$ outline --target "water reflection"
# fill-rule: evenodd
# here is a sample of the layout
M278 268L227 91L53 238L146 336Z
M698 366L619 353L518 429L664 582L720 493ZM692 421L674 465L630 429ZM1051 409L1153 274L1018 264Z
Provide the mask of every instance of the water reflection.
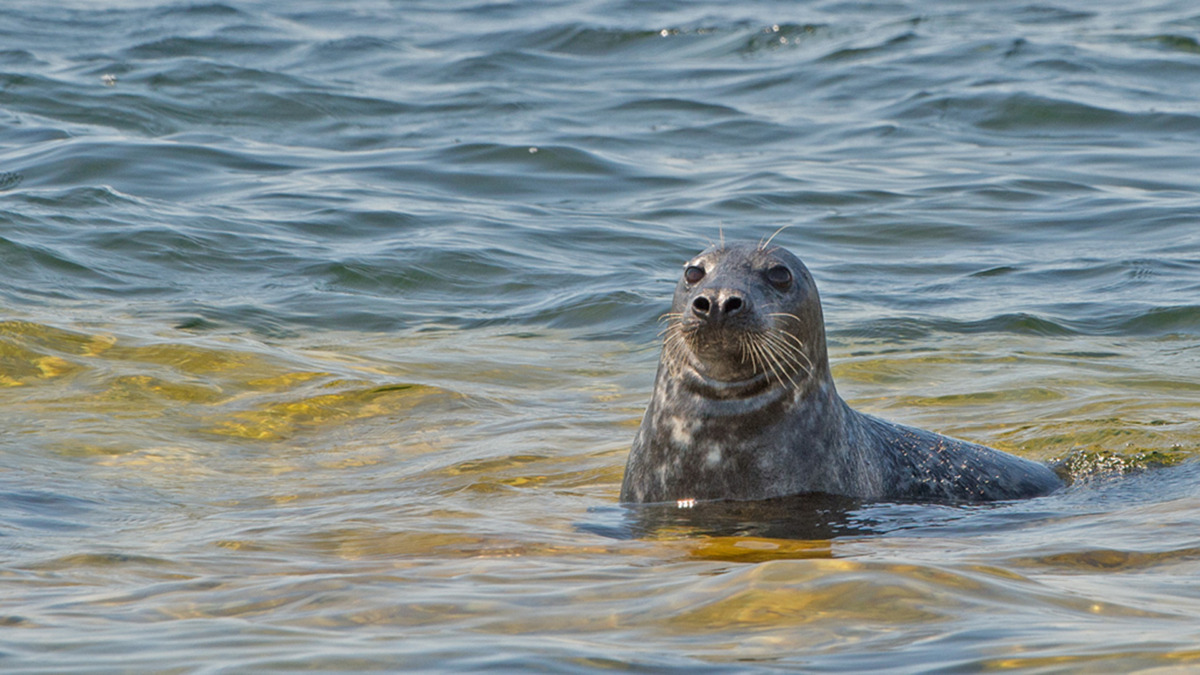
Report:
M619 524L583 524L580 529L615 538L734 537L746 537L791 540L829 540L839 537L876 535L883 531L875 519L863 513L863 502L845 497L821 493L810 493L759 501L713 501L688 504L665 503L624 505L618 509L622 517Z

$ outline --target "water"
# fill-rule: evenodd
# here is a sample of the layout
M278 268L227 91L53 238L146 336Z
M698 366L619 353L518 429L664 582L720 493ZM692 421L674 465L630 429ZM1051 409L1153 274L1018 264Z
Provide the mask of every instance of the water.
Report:
M248 672L309 670L772 671L1170 670L1200 663L1200 463L1200 12L1192 2L745 2L212 2L8 2L0 8L0 616L0 667L9 672ZM758 240L787 225L777 239L805 259L823 293L838 389L859 409L1047 461L1071 457L1078 482L1050 498L981 507L794 503L630 512L615 504L626 453L652 385L658 326L681 263L717 237Z

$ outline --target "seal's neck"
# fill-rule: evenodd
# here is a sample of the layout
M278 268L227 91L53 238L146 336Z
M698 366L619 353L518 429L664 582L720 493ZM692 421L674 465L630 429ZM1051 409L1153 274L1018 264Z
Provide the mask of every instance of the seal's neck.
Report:
M670 397L683 395L698 401L702 400L709 416L746 415L780 404L808 399L821 401L838 399L831 377L826 369L818 370L794 382L783 382L766 373L759 373L743 380L726 380L714 378L686 363L676 367L660 369L655 390L668 393Z
M748 399L771 393L771 389L781 389L780 384L761 372L749 378L738 380L728 380L713 378L703 373L688 363L672 374L679 382L681 389L705 398L719 400Z
M835 391L826 353L821 349L809 368L786 376L786 382L772 372L748 370L750 376L742 378L721 377L714 375L713 368L694 353L688 353L669 367L670 375L678 381L682 388L707 398L720 400L756 397L771 389L791 391L802 397L812 390L822 390Z

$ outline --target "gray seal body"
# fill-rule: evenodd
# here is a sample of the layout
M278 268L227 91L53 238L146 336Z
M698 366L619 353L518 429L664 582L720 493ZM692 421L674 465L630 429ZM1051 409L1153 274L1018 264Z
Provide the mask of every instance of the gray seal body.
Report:
M980 502L1046 495L1062 484L1047 466L989 448L890 422L852 410L837 394L828 364L823 317L817 289L808 270L796 256L779 247L730 244L710 248L686 264L674 296L652 398L633 443L621 490L621 501L642 503L684 500L757 500L809 493L829 493L867 501Z

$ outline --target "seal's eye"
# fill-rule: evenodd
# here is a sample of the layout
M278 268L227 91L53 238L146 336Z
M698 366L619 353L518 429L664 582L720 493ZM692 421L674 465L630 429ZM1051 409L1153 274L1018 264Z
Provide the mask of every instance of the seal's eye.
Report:
M785 265L777 265L767 270L767 278L769 282L778 288L783 289L788 287L791 283L793 278L790 270Z
M685 269L684 278L688 284L693 284L697 283L703 279L705 275L705 271L702 267L696 266L689 266Z

